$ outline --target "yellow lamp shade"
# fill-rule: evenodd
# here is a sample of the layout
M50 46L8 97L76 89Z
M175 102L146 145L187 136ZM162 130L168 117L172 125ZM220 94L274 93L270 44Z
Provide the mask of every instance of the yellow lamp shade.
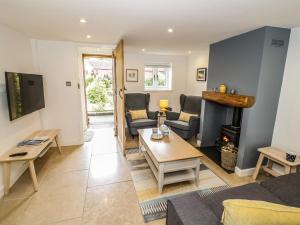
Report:
M159 104L162 111L165 111L168 106L169 108L169 104L168 100L164 99L160 100L160 103Z

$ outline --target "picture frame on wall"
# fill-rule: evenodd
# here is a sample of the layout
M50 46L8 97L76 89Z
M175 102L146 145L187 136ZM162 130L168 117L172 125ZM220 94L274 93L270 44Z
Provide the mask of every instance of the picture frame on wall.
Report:
M126 69L126 82L138 82L138 69Z
M207 68L197 68L196 80L199 81L206 81L207 73Z

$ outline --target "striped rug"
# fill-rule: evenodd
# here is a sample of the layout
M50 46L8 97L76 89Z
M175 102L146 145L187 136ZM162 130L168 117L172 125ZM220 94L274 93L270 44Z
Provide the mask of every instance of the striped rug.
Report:
M175 184L166 185L163 190L162 194L159 193L157 186L157 182L149 167L147 162L142 153L140 153L138 149L133 149L128 151L126 157L128 161L134 186L137 194L142 215L143 215L145 222L156 220L166 217L167 200L181 195L185 193L195 192L202 196L206 196L221 190L227 189L228 187L224 181L217 176L203 164L200 165L199 186L197 186L192 182L183 182Z
M151 200L140 203L140 208L145 222L149 222L155 220L161 219L166 217L167 206L167 202L168 200L179 196L184 194L180 194L172 196ZM229 188L231 188L227 185L223 185L225 186L214 187L202 190L195 191L200 197L204 197L210 195L219 191L225 190Z

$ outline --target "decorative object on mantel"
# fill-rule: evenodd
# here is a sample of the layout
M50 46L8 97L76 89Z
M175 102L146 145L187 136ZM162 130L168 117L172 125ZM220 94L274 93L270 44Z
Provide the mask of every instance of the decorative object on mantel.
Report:
M219 92L222 93L226 93L227 92L227 88L226 84L221 84L219 87Z
M236 93L235 95L231 94L226 94L218 92L207 91L203 91L202 94L202 99L215 102L221 104L233 107L248 108L252 107L254 105L255 101L255 97L253 96L237 95Z
M126 69L126 82L138 82L138 69Z
M197 68L197 72L196 79L198 81L206 81L207 72L207 68Z
M231 89L230 92L230 94L237 94L237 90L235 89Z
M233 143L228 143L227 145L222 147L221 152L221 166L226 169L232 171L236 170L235 169L236 164L237 160L237 154L238 150L235 147Z

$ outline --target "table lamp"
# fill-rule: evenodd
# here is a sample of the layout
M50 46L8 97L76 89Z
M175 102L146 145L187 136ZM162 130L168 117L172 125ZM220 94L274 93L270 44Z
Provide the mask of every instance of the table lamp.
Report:
M160 100L159 104L161 111L165 112L167 109L165 109L169 107L169 103L168 100L164 99L163 99L161 100Z

